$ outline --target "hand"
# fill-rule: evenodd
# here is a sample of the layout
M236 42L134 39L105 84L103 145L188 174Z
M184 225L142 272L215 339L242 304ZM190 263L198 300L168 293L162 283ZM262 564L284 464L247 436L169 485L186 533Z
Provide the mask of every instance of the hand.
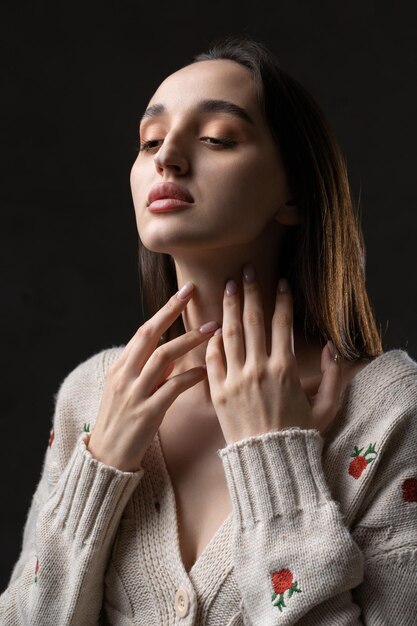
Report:
M241 322L239 294L229 295L224 292L222 333L213 335L208 343L206 353L206 366L212 401L227 444L252 436L293 427L323 431L329 426L338 411L342 385L341 368L334 360L328 345L323 348L321 359L322 378L316 394L312 397L307 396L301 384L294 351L293 330L293 305L290 291L276 291L276 305L272 320L271 355L267 355L263 307L260 295L259 285L256 280L244 283L243 327Z
M87 446L93 457L120 470L133 472L139 470L142 459L153 439L168 409L180 393L206 378L206 370L202 367L195 367L168 379L174 367L174 360L183 355L212 336L219 324L211 322L211 329L208 333L203 328L192 330L158 347L156 347L161 336L184 310L192 296L192 292L183 300L179 299L176 294L151 318L143 324L125 347L119 358L107 371L104 389L96 421Z

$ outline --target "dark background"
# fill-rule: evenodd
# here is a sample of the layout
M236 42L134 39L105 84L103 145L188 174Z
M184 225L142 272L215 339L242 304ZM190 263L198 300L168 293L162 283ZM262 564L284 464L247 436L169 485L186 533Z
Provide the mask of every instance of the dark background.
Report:
M245 32L262 41L276 53L283 67L301 81L318 100L334 128L346 156L354 194L360 205L367 252L367 286L383 335L384 349L401 348L417 359L416 234L417 219L416 188L416 4L361 1L345 2L300 0L230 4L211 0L205 7L191 1L150 3L124 2L82 4L15 0L0 9L2 76L0 213L1 219L1 343L3 353L0 475L1 479L0 592L4 589L20 550L22 532L31 497L38 482L53 416L53 398L63 378L78 364L104 348L126 343L142 322L137 271L137 233L129 185L130 168L135 156L138 119L156 88L167 75L191 61L194 54L205 50L215 37Z

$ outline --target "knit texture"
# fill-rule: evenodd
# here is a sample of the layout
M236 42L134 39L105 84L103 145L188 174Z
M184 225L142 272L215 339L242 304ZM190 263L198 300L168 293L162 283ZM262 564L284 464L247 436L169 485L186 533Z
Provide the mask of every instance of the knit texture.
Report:
M40 479L31 504L23 534L22 550L6 589L0 597L0 625L5 626L88 626L113 624L119 626L269 626L298 624L305 626L414 626L417 622L417 365L403 349L381 354L355 376L344 393L336 419L322 435L315 429L290 428L244 439L216 451L223 464L233 509L187 574L182 562L178 537L178 520L173 486L167 470L158 433L148 449L137 472L122 472L93 458L87 447L99 406L107 369L120 355L124 346L104 350L80 364L64 379L55 397L55 409Z

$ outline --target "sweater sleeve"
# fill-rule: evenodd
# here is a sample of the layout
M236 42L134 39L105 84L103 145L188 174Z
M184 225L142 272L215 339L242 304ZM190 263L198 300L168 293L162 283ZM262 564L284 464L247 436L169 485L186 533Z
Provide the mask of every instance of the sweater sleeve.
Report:
M360 625L360 607L352 601L351 590L362 582L364 574L364 561L362 553L345 524L337 502L333 500L322 469L321 456L324 440L316 429L289 428L285 430L255 436L233 443L218 451L223 464L232 503L233 531L233 557L236 580L242 596L242 607L245 626L286 625L301 624L303 618L309 616L305 624ZM318 610L316 621L313 615Z
M47 448L40 480L33 496L24 531L21 554L14 568L7 588L0 597L0 621L3 626L93 625L99 623L104 583L104 575L112 545L123 510L144 474L143 467L134 473L124 472L95 460L87 449L90 434L74 428L75 405L79 408L78 394L88 398L95 385L89 390L80 385L84 369L79 367L76 374L72 372L61 387L57 397L53 422L54 442ZM67 445L73 439L76 445Z

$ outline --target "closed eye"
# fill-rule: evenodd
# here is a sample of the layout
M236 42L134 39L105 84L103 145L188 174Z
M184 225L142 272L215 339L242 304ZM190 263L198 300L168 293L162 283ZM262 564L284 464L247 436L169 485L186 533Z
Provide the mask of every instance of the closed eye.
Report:
M222 145L226 147L233 147L238 142L225 138L203 137L200 139L206 139L215 142L208 145L218 146ZM152 150L156 146L152 145L161 141L156 139L154 140L150 140L143 142L139 143L139 150L140 152L144 151L148 151Z
M224 145L230 147L236 145L236 142L226 138L221 138L205 137L200 138L203 139L208 139L219 143L211 144L214 145Z
M163 141L163 139L150 139L147 141L141 141L139 145L139 152L147 152L148 150L152 150L152 148L156 148L156 144L160 141Z

